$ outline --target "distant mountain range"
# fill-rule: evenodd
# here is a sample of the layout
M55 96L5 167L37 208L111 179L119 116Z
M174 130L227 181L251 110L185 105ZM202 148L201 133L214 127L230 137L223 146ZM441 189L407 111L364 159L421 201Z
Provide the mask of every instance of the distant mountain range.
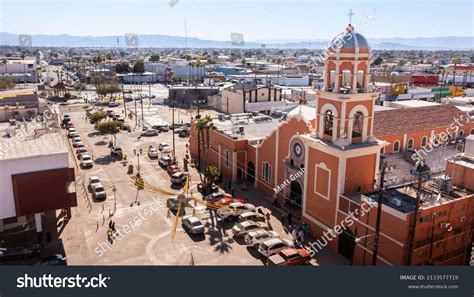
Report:
M444 49L463 50L474 49L474 37L448 36L450 37L432 37L402 38L398 37L390 38L368 38L372 48L377 49L404 50L440 50ZM125 47L125 36L73 36L65 34L55 35L36 34L32 36L32 46L72 47L116 47L118 39L120 47ZM154 34L152 35L139 35L138 39L139 47L184 47L186 46L196 48L229 48L234 47L230 41L222 41L208 40L190 37L188 37L186 41L184 37ZM245 42L245 48L261 48L263 43L268 48L279 48L283 49L294 48L301 48L322 49L327 47L329 40L320 39L310 40L295 40L287 39L285 40L261 40ZM0 32L0 45L6 45L15 46L19 45L19 37L15 34Z

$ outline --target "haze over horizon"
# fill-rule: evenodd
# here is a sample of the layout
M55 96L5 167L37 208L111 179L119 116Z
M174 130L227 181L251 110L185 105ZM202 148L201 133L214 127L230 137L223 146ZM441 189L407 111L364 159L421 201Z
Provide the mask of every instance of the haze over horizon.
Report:
M33 34L84 36L122 36L126 33L135 33L143 35L152 34L193 37L207 40L228 41L231 32L243 32L245 41L263 42L282 41L292 42L326 40L343 31L349 21L348 13L351 8L354 13L353 22L357 30L369 38L419 38L461 36L468 37L473 36L473 18L472 13L474 5L471 1L461 0L446 3L424 0L412 2L408 0L389 1L366 1L362 3L354 3L350 1L322 1L272 2L268 0L244 1L229 0L211 1L199 1L181 0L172 8L166 0L155 1L147 0L128 2L122 0L74 1L56 0L45 2L34 0L13 1L9 0L0 0L0 31L15 34Z

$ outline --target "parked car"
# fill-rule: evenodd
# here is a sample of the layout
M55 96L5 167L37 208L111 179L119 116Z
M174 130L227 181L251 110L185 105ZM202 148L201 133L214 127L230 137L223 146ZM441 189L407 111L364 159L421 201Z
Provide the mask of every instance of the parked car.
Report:
M232 219L239 216L243 213L248 212L255 210L255 206L251 204L233 203L232 203L228 206L224 207L217 210L217 216L221 219Z
M232 230L233 234L235 237L239 237L243 236L252 231L259 230L267 230L269 229L268 225L262 222L246 221L244 221L233 226Z
M186 182L188 175L187 173L183 172L177 172L173 174L170 179L172 184L182 184Z
M158 156L158 150L154 147L150 147L148 150L148 156L151 158L157 158Z
M178 132L178 136L182 138L189 137L190 135L190 131L188 130L181 130Z
M93 191L91 190L93 189L95 185L100 184L101 184L100 178L97 176L90 176L89 179L89 186L88 184L89 190Z
M160 150L158 151L162 151L165 149L163 148L169 147L171 146L167 143L160 143L158 149Z
M166 203L167 207L171 210L177 211L179 207L179 203L181 202L181 207L183 208L192 206L189 203L189 199L188 199L183 195L181 194L176 197L172 197L168 198Z
M266 221L266 216L256 212L251 211L253 212L247 212L242 214L238 217L238 221L241 222L247 221L264 222Z
M292 248L288 248L281 251L277 254L271 255L273 256L268 257L267 261L267 265L289 266L300 265L308 265L311 260L310 254L307 250L303 248L297 249Z
M117 107L121 104L115 101L111 101L113 102L108 102L107 106L110 107Z
M73 128L74 128L74 124L69 122L69 124L68 122L65 126L66 129Z
M217 202L213 202L219 206L227 206L231 204L232 203L238 202L242 203L246 203L246 201L245 199L239 198L238 198L227 197L219 199Z
M122 156L122 151L121 147L116 147L118 146L111 148L111 154L117 156Z
M48 256L42 258L33 265L40 266L52 266L67 265L67 261L66 257L60 254L56 254Z
M81 138L79 137L75 137L72 141L73 147L82 147L85 145L82 142Z
M114 113L114 111L112 110L107 110L107 115L110 117L112 117Z
M77 156L80 160L80 155L84 154L88 154L88 152L87 148L83 147L79 147L76 151Z
M106 193L105 189L101 183L99 183L92 186L92 193L94 200L100 201L104 201L106 198Z
M93 161L89 154L81 154L80 157L81 165L84 167L88 167L86 168L93 167Z
M259 253L265 257L268 257L272 255L276 254L285 249L294 247L294 245L292 241L285 239L276 238L272 238L261 243L260 244L258 249Z
M189 215L187 215L182 217L182 223L183 229L184 229L190 233L195 234L203 234L205 230L205 228L203 224L200 219L195 216Z
M71 120L71 118L70 114L66 113L63 115L63 119Z
M250 247L258 247L258 245L262 242L272 238L278 238L280 237L278 233L274 231L272 231L260 229L260 230L251 231L245 236L245 240L246 244Z
M40 251L40 249L39 245L33 245L29 246L20 247L6 248L1 248L0 251L0 260L13 260L30 258L38 255Z
M163 156L159 158L159 165L164 166L162 167L166 167L172 164L172 159L168 156Z
M131 128L130 124L129 124L125 122L123 122L121 126L122 131L123 130L127 130L125 131L131 132Z
M223 198L232 198L232 195L224 192L223 191L219 191L219 192L212 193L206 196L205 199L207 201L217 201Z
M168 174L172 175L180 171L180 169L178 165L174 164L167 166L167 170Z
M158 130L154 129L147 129L147 130L142 132L141 135L144 136L155 136L159 135L159 134Z
M73 138L73 137L78 135L77 130L74 128L70 128L67 130L68 136L69 138Z

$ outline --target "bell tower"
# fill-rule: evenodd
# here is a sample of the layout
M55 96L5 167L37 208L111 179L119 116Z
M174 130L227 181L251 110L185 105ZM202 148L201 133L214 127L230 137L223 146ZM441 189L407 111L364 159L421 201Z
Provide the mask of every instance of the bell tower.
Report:
M317 92L315 133L299 136L305 148L305 167L308 171L305 176L303 200L303 219L311 224L317 230L323 231L338 224L341 208L339 203L341 195L353 193L372 188L377 177L380 157L380 153L383 143L378 141L373 135L374 105L378 95L369 89L370 73L370 57L371 51L367 41L364 36L356 32L353 26L349 24L344 32L336 36L331 43L324 61L325 73L324 71L325 85L324 89ZM337 242L332 243L337 246Z
M324 89L318 92L318 97L316 129L318 138L343 146L366 142L373 139L373 127L374 105L377 95L369 91L370 71L370 60L371 50L365 37L355 32L355 28L349 24L344 32L336 36L327 50L327 57L324 62L324 76L325 80Z

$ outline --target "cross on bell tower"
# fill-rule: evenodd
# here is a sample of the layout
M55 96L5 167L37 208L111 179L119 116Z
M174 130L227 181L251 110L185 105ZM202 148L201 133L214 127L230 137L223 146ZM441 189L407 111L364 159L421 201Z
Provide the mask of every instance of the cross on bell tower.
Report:
M349 18L349 25L353 24L352 23L352 16L356 14L352 12L352 10L351 8L348 14Z

